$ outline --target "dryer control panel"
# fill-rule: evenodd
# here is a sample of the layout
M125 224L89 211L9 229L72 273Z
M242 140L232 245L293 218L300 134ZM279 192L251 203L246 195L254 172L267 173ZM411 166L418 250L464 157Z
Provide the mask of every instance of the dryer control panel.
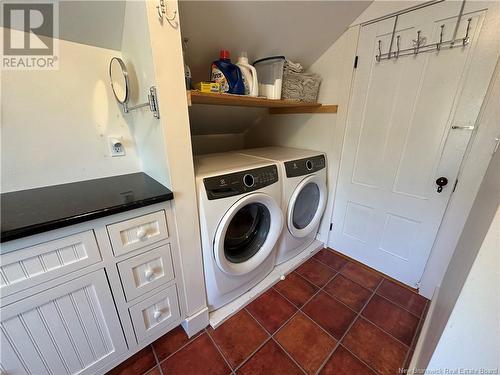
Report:
M207 194L209 200L219 199L246 193L254 191L278 182L278 172L276 164L269 166L253 169L222 175L212 177L208 177L203 179L204 184Z
M294 177L306 175L313 173L326 167L326 160L324 155L319 155L308 158L300 159L289 161L284 163L287 177Z

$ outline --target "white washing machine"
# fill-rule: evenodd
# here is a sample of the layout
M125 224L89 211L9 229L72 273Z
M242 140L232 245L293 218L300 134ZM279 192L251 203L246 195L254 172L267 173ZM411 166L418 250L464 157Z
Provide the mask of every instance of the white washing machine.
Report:
M239 150L239 154L257 157L266 160L277 162L281 169L282 195L282 209L285 216L286 226L278 243L278 248L276 264L280 264L292 258L307 248L315 239L326 205L328 193L326 183L327 178L326 157L324 153L316 151L278 147L259 148Z
M283 217L280 205L281 201L281 187L279 179L280 173L277 164L270 161L233 153L213 154L195 156L195 169L203 253L203 260L209 310L212 311L230 302L250 289L267 276L275 268L276 246L283 227Z

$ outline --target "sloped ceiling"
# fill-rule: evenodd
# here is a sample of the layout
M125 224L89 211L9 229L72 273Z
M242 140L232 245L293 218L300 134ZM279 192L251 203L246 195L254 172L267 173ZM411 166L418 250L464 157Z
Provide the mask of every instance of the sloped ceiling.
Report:
M240 51L247 51L251 62L258 58L275 55L284 55L291 60L299 62L308 67L329 48L372 1L202 1L181 0L179 4L182 37L189 39L186 60L193 73L193 81L207 80L211 62L218 58L219 49L229 49L234 63Z

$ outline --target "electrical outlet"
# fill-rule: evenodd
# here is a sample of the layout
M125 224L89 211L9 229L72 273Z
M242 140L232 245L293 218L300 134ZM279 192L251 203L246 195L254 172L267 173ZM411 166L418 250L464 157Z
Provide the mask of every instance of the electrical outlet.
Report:
M108 140L108 141L110 152L111 157L124 156L125 156L125 148L123 144L122 137L110 136L109 135Z

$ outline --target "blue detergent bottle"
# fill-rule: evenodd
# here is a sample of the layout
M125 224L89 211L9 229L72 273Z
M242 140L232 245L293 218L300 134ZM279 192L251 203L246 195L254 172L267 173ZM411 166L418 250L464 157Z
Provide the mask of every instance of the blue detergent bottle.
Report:
M214 61L211 66L211 81L219 83L221 92L224 93L243 95L245 94L245 87L241 71L237 65L231 63L229 50L221 50L219 60Z

